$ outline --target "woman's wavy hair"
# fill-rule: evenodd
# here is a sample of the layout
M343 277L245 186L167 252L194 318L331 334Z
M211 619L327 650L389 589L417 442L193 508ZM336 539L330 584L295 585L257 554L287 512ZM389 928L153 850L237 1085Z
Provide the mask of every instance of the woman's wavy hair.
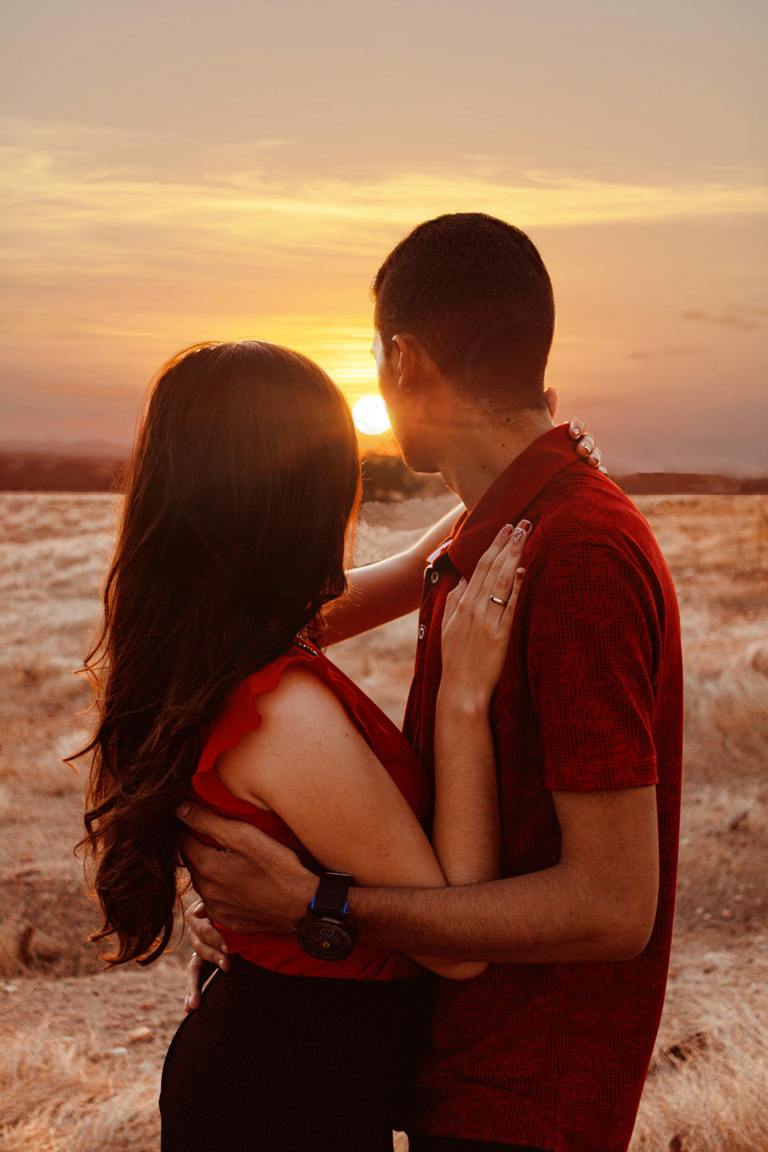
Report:
M121 526L103 597L103 629L83 665L95 686L98 721L92 740L70 760L91 754L84 840L104 921L94 940L117 936L117 951L104 958L108 964L155 961L167 946L173 933L181 828L174 811L188 793L205 734L239 681L287 650L298 634L316 635L324 606L347 590L344 568L346 532L360 502L360 465L354 428L346 401L327 375L310 360L286 348L255 341L198 344L169 360L153 383L128 470Z

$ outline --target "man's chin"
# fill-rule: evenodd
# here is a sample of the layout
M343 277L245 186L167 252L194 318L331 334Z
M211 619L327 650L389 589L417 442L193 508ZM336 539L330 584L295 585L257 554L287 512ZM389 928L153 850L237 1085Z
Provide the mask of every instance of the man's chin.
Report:
M439 473L439 468L427 453L422 450L408 446L399 445L401 457L409 470L415 473L433 475Z

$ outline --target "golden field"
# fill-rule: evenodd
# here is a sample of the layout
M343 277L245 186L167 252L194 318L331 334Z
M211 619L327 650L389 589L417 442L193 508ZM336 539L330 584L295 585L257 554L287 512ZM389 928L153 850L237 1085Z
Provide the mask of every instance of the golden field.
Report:
M77 745L87 726L88 687L74 675L97 617L99 586L114 534L115 500L108 495L0 495L0 1150L15 1152L150 1152L158 1147L156 1104L161 1056L182 1013L185 945L150 968L103 973L86 936L97 920L71 848L81 835L82 780L60 760ZM768 836L768 498L758 496L638 497L664 548L677 582L683 613L687 678L687 751L677 931L666 1010L632 1146L635 1152L764 1152L768 1145L768 888L765 882ZM341 645L329 654L397 720L401 718L415 642L413 616ZM397 551L452 505L450 497L365 505L356 544L359 563Z

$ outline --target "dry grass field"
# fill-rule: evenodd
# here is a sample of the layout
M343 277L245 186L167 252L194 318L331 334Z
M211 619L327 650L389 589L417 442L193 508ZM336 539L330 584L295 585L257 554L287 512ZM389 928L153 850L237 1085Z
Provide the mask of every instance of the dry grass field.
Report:
M0 1148L9 1152L150 1152L158 1147L155 1109L162 1053L182 1013L185 945L151 968L102 973L86 938L96 913L82 891L81 868L70 850L81 833L81 779L60 761L82 738L87 689L71 672L81 659L97 613L99 582L112 542L114 503L109 496L0 494ZM768 839L768 497L639 497L675 573L684 617L687 676L687 760L677 935L665 1015L633 1143L633 1152L764 1152L768 1145L768 891L765 881ZM341 646L331 654L399 722L415 643L414 619L409 618ZM367 504L357 538L358 558L364 562L398 549L449 506L451 497L392 505Z

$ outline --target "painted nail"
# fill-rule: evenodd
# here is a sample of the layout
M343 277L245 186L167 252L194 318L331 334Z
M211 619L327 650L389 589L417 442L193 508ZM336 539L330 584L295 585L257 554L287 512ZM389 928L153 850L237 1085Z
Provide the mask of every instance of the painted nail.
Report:
M532 524L528 519L524 519L519 522L518 527L525 532L529 532L532 528Z
M504 538L508 538L513 531L513 525L507 523L502 529L500 534Z

